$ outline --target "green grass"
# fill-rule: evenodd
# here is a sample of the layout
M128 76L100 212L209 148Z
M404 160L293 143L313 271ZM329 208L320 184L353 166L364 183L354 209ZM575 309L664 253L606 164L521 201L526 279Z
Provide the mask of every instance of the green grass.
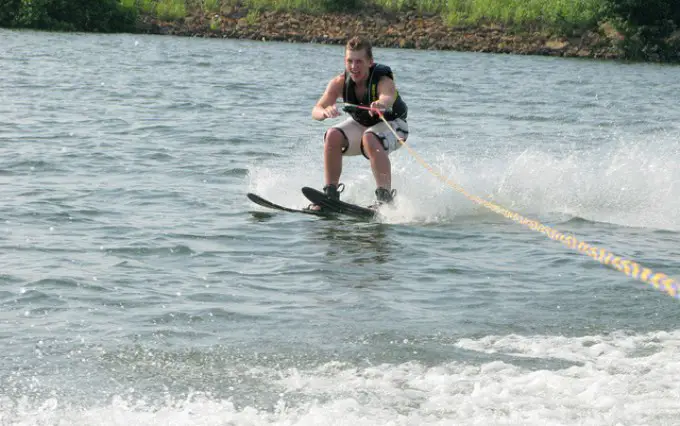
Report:
M242 2L252 8L263 10L277 10L281 11L290 10L313 12L319 11L318 2L313 0L246 0Z
M156 5L156 13L159 18L165 20L175 20L186 17L187 13L185 0L159 0Z
M435 13L441 13L447 11L449 0L422 0L418 1L410 0L373 0L371 3L390 11L400 11L415 10L420 12Z
M603 4L603 0L448 0L447 9L443 12L450 24L492 22L521 26L529 24L540 24L550 26L585 26L593 24L599 16Z
M530 24L535 24L551 26L587 26L593 24L599 16L604 4L604 0L418 0L373 0L373 3L387 10L397 11L416 10L420 12L439 13L445 17L448 23L452 25L482 23L500 23L508 25L524 26Z
M450 25L465 25L485 23L495 23L519 27L542 27L563 28L586 27L594 25L600 15L604 0L363 0L376 7L395 12L415 11L441 14ZM270 10L283 11L294 10L315 13L323 10L323 6L332 3L342 5L349 0L162 0L120 0L123 5L128 6L134 5L141 13L154 15L162 19L179 19L185 17L188 12L198 11L215 13L240 3L258 12Z
M126 8L133 8L143 14L155 16L164 20L177 20L186 17L187 13L187 2L184 0L120 0L121 5ZM215 0L219 2L221 0Z
M205 12L212 13L216 13L220 11L222 5L221 4L221 0L204 0L202 3L202 8Z
M155 6L156 2L153 0L137 0L137 7L139 7L140 12L141 12L145 14L154 14L154 16L156 11Z

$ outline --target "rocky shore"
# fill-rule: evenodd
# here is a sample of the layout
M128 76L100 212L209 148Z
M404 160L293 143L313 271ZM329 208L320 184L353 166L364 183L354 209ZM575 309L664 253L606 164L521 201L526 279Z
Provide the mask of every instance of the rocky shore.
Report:
M500 26L451 27L447 25L439 15L429 15L410 12L399 14L382 13L376 14L329 14L313 15L296 12L259 12L243 7L232 7L217 13L203 13L189 16L181 21L164 21L148 17L142 18L138 25L138 30L144 33L199 37L226 38L311 43L344 44L350 36L359 35L369 38L376 47L387 47L459 51L613 59L619 58L620 54L615 43L619 35L610 28L604 26L594 31L587 31L570 37L550 35L547 31L526 32L520 33L507 30Z

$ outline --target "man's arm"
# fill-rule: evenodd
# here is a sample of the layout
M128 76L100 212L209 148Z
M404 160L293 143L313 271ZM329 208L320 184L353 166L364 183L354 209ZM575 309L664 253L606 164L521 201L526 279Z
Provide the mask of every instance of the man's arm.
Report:
M396 99L396 86L393 79L385 76L380 79L377 87L378 95L378 99L371 103L371 108L382 110L387 110L391 108L394 103Z
M344 76L341 75L334 78L329 82L325 91L312 110L312 118L321 121L327 118L333 118L339 116L340 114L335 104L337 100L341 95L344 82Z

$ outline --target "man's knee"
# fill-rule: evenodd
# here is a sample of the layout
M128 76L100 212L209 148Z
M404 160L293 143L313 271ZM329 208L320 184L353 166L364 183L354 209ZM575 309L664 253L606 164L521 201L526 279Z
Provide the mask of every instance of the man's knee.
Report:
M382 142L376 134L368 132L363 135L362 140L362 144L364 152L369 153L378 153L385 152L385 148Z
M343 132L336 128L330 128L326 133L324 138L325 144L329 147L344 149L348 143L346 138Z

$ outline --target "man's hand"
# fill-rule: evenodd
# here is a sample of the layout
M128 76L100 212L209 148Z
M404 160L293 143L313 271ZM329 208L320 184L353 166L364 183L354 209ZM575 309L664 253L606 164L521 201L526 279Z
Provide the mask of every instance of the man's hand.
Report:
M336 105L332 105L327 107L324 109L324 117L327 118L333 118L337 117L341 114L340 113L337 108Z
M378 112L382 113L386 112L388 108L380 101L375 101L370 104L370 108L369 114L372 116L379 113Z

